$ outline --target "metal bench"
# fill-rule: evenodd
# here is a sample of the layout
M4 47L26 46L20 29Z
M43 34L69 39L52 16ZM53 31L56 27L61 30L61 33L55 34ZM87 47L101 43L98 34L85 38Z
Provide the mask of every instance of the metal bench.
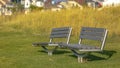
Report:
M103 51L105 43L105 41L107 34L107 30L104 28L100 28L86 27L82 27L80 35L78 44L73 44L59 43L60 46L67 47L70 49L71 49L71 50L78 58L78 62L83 62L83 57L87 56L90 52L99 52ZM92 42L91 44L91 41L95 41L97 42ZM93 46L93 43L97 43L95 44ZM98 45L99 43L99 47Z
M37 42L33 43L33 46L41 46L47 53L48 51L48 55L52 55L55 50L59 47L58 43L63 42L67 44L69 43L69 39L71 34L72 28L68 27L61 27L59 28L53 28L50 35L50 41L48 42ZM51 48L47 47L49 46L53 46ZM58 41L58 39L59 39L59 40Z

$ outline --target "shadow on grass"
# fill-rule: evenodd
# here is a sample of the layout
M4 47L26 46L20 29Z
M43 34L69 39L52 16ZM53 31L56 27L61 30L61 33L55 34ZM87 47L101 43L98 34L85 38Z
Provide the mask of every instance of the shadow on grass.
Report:
M105 50L102 52L97 52L97 53L104 55L108 56L105 58L106 57L101 57L94 55L90 54L85 57L86 59L87 57L88 61L93 61L102 60L106 60L110 59L113 55L113 54L117 52L115 51L111 51ZM71 56L75 58L78 58L74 55L68 55Z
M118 52L114 51L105 50L102 52L98 52L101 54L109 56L105 59L108 59L112 57L113 55L114 54Z
M71 53L70 51L60 50L56 50L52 53L55 54L60 54ZM46 51L42 50L38 50L38 52L48 53Z

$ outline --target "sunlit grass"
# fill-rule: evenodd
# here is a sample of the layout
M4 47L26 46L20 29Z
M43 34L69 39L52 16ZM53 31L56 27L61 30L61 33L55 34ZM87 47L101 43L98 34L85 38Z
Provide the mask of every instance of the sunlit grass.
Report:
M52 68L97 68L95 67L100 68L119 68L120 65L119 60L120 62L119 56L120 58L120 48L119 44L120 44L119 36L115 37L112 38L108 37L105 45L106 54L93 53L91 54L95 56L88 56L88 59L92 59L91 60L85 63L78 63L77 61L77 57L73 55L73 53L68 49L62 49L58 48L53 55L54 56L48 56L46 52L45 53L41 47L33 47L32 44L34 42L47 42L48 38L47 36L35 36L29 33L18 32L10 31L12 32L4 31L0 31L0 68L49 68L47 67ZM76 38L75 40L71 39L72 43L73 42L78 40ZM99 59L101 58L106 58L104 59ZM108 57L110 58L107 58Z
M18 14L11 16L6 17L4 16L0 18L0 22L2 26L11 28L12 30L23 31L28 31L34 33L39 33L45 31L43 32L48 32L48 29L50 29L54 27L70 26L71 27L74 29L73 32L73 34L77 35L78 34L81 27L83 26L96 27L100 27L107 28L109 31L109 35L114 35L112 34L120 35L120 26L119 28L120 22L120 18L119 18L120 16L119 11L120 13L120 8L118 7L114 8L106 8L100 11L91 9L92 8L85 8L82 10L75 8L68 10L63 10L59 12L43 11L45 12L35 11L30 13L26 15L22 13L20 14Z

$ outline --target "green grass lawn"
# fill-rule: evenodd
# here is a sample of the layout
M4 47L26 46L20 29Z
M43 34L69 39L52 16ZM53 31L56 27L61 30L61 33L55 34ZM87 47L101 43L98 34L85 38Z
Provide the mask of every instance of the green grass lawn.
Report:
M53 56L48 56L47 53L45 53L41 47L34 47L32 46L32 42L43 41L48 41L47 36L45 37L41 36L43 35L36 36L32 34L19 32L0 31L0 68L119 68L120 66L120 42L119 36L115 37L108 37L106 43L105 51L104 54L92 53L94 56L91 55L87 57L92 60L87 61L89 62L83 63L78 63L77 61L77 57L75 57L71 51L67 49L58 49Z

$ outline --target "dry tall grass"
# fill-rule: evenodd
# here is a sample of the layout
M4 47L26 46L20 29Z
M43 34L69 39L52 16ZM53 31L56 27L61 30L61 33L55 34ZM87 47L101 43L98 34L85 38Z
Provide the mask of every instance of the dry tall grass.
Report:
M11 16L9 16L6 18L5 16L1 17L0 18L0 25L4 26L4 28L8 28L8 30L14 30L29 31L33 33L37 33L46 32L50 30L51 28L65 26L69 26L73 28L73 33L74 35L78 35L81 27L83 26L96 27L100 27L107 28L109 31L109 35L114 35L112 34L120 35L120 26L119 28L120 22L120 7L115 7L117 8L106 8L100 11L91 9L89 8L85 8L82 10L78 9L64 10L63 10L59 12L55 12L47 11L43 12L37 11L30 13L26 15L22 14L23 13Z

